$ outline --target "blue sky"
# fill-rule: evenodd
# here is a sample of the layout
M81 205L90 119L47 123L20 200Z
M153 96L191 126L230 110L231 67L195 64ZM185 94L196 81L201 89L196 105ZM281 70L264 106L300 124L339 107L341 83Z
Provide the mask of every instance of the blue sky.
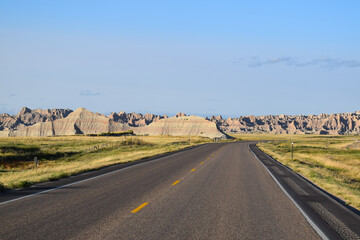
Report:
M85 107L94 112L108 113L120 111L165 114L172 115L179 111L203 116L218 115L229 116L279 114L312 114L360 111L359 99L360 79L360 1L348 1L196 1L55 1L12 1L2 0L0 6L0 112L17 113L23 105L32 108L71 108Z

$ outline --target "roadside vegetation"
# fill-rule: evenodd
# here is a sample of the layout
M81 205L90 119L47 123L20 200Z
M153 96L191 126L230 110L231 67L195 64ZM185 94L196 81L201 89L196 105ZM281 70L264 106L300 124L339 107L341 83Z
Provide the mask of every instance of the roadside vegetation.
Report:
M141 159L164 153L183 149L187 147L209 142L211 139L200 137L149 136L133 136L118 134L115 136L72 136L32 138L30 137L22 138L18 137L6 138L0 138L0 191L6 188L20 188L27 187L35 183L55 180L80 173L101 168L107 166ZM38 158L38 165L36 168L34 158Z
M286 135L264 134L242 134L240 135L232 135L242 140L253 140L257 141L266 140L274 140L276 141L262 142L256 144L259 148L274 158L310 180L322 188L336 196L346 201L346 203L360 210L360 136L329 136L307 135ZM294 150L293 161L291 154L291 143L294 142Z
M0 138L0 191L9 188L23 188L36 183L54 180L107 166L141 159L164 153L178 150L204 143L211 142L209 138L197 137L150 136L132 136L130 133L113 136L72 136L33 138L21 138L17 137L7 138ZM238 140L249 141L260 141L257 146L262 150L274 158L310 180L327 191L344 200L351 206L360 209L360 136L333 136L299 135L261 134L238 134L233 136ZM294 159L291 159L291 142L294 142ZM36 169L34 161L36 156L39 164Z

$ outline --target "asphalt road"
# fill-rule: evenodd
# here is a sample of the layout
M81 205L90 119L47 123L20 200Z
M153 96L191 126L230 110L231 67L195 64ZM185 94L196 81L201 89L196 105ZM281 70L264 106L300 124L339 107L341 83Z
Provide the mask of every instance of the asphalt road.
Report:
M209 144L158 159L138 164L44 193L5 203L6 197L0 203L0 239L171 239L321 239L294 204L277 185L261 162L257 160L248 148L248 143L229 143L227 144Z

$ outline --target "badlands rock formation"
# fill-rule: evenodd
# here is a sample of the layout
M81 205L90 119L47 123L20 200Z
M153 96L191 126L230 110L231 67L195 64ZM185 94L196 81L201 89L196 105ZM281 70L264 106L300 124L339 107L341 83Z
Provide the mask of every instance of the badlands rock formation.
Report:
M181 117L188 116L184 113L182 113L180 112L176 114L175 117Z
M27 126L35 124L41 122L46 122L64 118L68 116L73 111L68 109L49 109L45 110L39 109L32 110L28 108L23 107L18 114L14 116L4 113L0 115L0 130L11 130L16 129L21 126Z
M118 123L108 118L98 115L87 110L83 108L80 108L75 111L69 114L66 118L58 119L54 121L48 122L40 122L30 126L26 126L22 125L15 130L10 130L0 131L0 136L22 136L20 137L29 136L35 137L46 136L64 135L85 134L95 133L114 132L118 132L125 131L130 129L127 124Z
M107 117L117 122L124 123L125 123L132 127L141 127L146 126L153 122L157 121L161 119L168 118L168 116L164 115L157 115L146 113L148 114L143 115L139 113L128 113L122 112L116 113L114 112L107 116Z
M303 116L304 115L294 116L283 115L275 116L271 115L265 116L242 116L238 118L230 118L224 119L220 116L216 117L214 116L205 119L201 118L188 117L183 113L178 113L173 118L169 118L165 115L126 113L125 112L113 113L107 116L99 113L93 113L85 109L81 108L74 112L68 109L51 109L45 110L37 109L33 110L24 107L15 117L5 113L0 114L0 136L44 136L98 133L124 131L132 129L137 133L148 134L199 135L213 137L217 137L224 133L254 133L258 132L265 133L288 134L331 134L335 135L352 134L360 134L360 111L352 113L311 115ZM182 119L192 119L187 122Z
M220 138L225 139L229 137L220 131L219 131L215 123L207 120L205 118L194 116L177 116L169 118L162 119L152 123L145 127L132 128L136 135L137 134L146 135L144 134L153 135L161 135L184 136L200 136L212 138Z
M258 117L252 116L248 116L236 118L232 118L224 119L220 116L216 117L212 116L209 120L216 123L220 130L226 133L253 133L257 132L281 134L327 134L337 135L350 134L360 134L360 111L353 113L332 114L330 115L327 114L313 115L302 116L304 115L294 116L283 115L275 116L271 115Z

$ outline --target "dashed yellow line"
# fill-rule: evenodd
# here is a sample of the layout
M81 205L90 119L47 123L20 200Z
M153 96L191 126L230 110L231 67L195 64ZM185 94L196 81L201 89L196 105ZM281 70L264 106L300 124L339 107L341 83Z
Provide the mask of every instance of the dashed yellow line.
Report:
M135 213L136 213L146 206L147 205L150 203L146 202L142 204L130 212ZM181 181L179 180L175 181L173 184L172 182L172 186L173 186L179 183ZM195 168L190 171L190 172L194 172L196 170ZM200 163L203 164L204 164L205 161L204 161L202 162ZM210 157L208 157L207 160L210 160ZM214 156L214 154L211 154L211 156Z
M172 184L173 186L179 183L181 181L179 180L176 181Z
M137 212L143 208L147 205L148 205L148 202L146 202L142 204L138 207L131 211L132 213L136 213Z

